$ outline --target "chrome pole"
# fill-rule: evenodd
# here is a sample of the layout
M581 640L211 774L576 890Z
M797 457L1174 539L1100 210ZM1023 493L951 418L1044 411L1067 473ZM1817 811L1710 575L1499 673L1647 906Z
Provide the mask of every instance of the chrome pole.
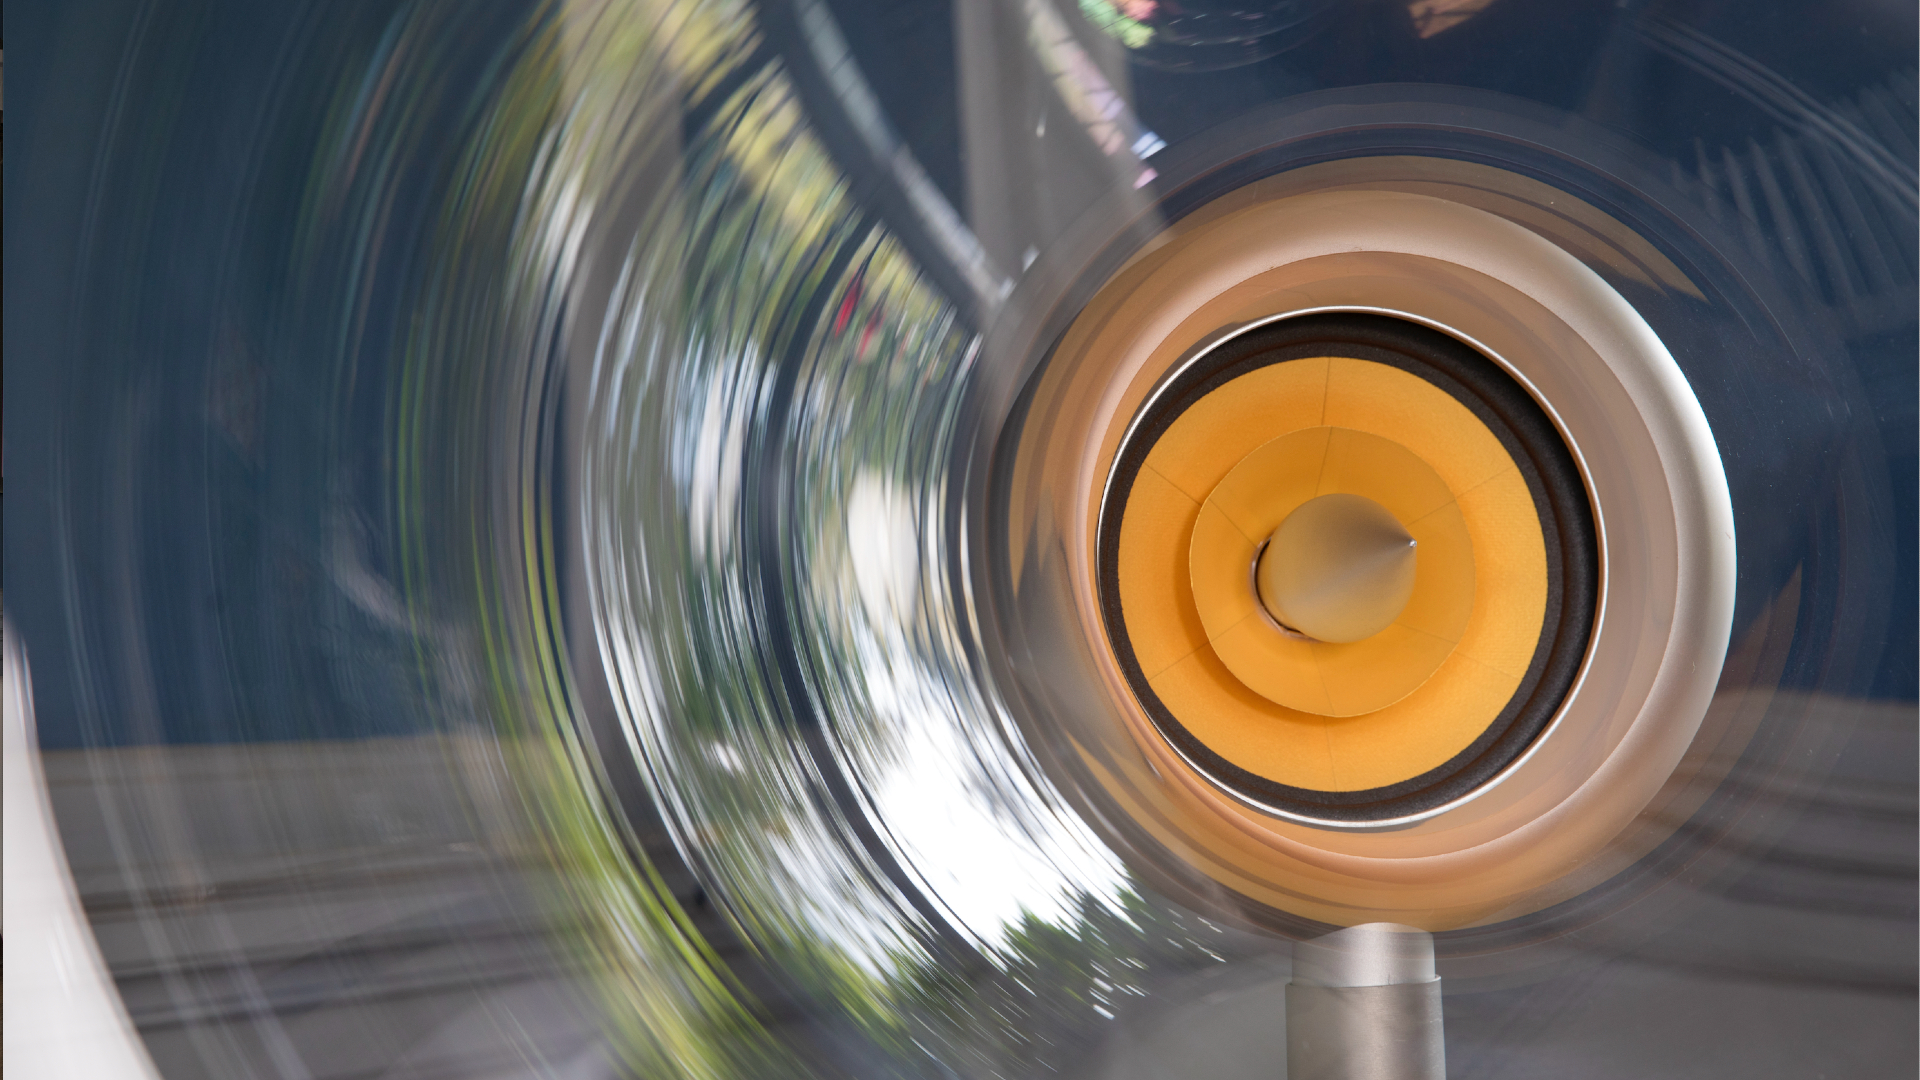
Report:
M1350 927L1295 946L1292 977L1286 995L1288 1080L1444 1080L1445 1066L1440 981L1435 972L1432 936L1423 930L1393 923L1371 923Z

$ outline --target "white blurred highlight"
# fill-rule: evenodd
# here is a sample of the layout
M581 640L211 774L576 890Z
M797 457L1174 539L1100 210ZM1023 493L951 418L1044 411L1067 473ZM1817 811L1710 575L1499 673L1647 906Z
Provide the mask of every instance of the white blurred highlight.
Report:
M88 1080L158 1080L158 1074L125 1012L81 908L55 828L45 782L39 766L29 672L24 650L9 620L5 627L4 746L5 851L4 936L8 944L4 976L4 1072L15 1079L84 1078Z

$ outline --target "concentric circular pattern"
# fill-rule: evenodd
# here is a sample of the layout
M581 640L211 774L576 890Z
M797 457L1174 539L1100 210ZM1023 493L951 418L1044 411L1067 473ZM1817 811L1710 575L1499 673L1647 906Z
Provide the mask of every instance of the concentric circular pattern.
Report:
M1196 487L1239 449L1232 435L1207 441L1207 454L1185 455L1166 437L1148 455L1122 523L1122 603L1166 589L1167 579L1154 571L1178 536L1145 532L1147 521L1173 521L1189 527L1186 569L1204 637L1179 633L1179 623L1133 622L1134 649L1150 682L1162 671L1178 681L1211 653L1244 685L1278 705L1316 716L1346 717L1375 712L1405 698L1428 680L1456 650L1474 607L1473 542L1452 488L1419 456L1397 442L1348 426L1318 425L1286 433L1248 453L1208 492L1202 491L1197 516L1181 483ZM1365 639L1338 645L1309 640L1270 617L1245 579L1260 553L1259 543L1311 499L1329 494L1356 494L1383 505L1420 545L1413 597L1392 624ZM1444 452L1464 445L1480 451L1477 461L1456 454L1452 463L1458 489L1472 491L1480 520L1513 537L1528 571L1494 578L1523 610L1503 621L1536 621L1545 590L1537 522L1511 462L1486 430L1464 414L1431 432L1433 449ZM1399 371L1348 359L1317 358L1288 361L1242 377L1183 414L1174 426L1191 431L1208 427L1210 405L1271 389L1276 382L1302 377L1324 383L1337 408L1373 388L1441 393ZM1296 732L1311 745L1283 752L1273 738L1255 738L1275 764L1259 772L1333 769L1319 749L1323 724ZM1217 704L1195 702L1191 723L1212 727L1224 710ZM1517 672L1530 656L1501 656L1481 641L1483 657ZM1143 658L1167 655L1182 657L1169 668ZM1311 410L1321 403L1309 392L1294 403ZM1258 425L1233 429L1243 438L1259 436ZM1443 397L1432 406L1457 406Z
M1452 802L1497 777L1548 725L1576 678L1593 628L1600 561L1587 491L1577 465L1552 422L1521 386L1474 349L1436 331L1382 316L1341 314L1288 319L1229 338L1202 353L1149 398L1116 459L1101 512L1098 569L1106 630L1131 688L1160 731L1195 768L1241 798L1290 817L1344 824L1397 819ZM1334 492L1364 496L1384 507L1419 544L1414 589L1398 619L1371 638L1340 644L1309 640L1275 622L1258 601L1251 571L1263 542L1298 506Z

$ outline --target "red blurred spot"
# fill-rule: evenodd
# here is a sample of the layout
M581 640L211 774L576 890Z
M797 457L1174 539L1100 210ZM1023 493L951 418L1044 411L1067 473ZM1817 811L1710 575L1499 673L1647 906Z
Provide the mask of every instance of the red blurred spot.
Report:
M860 296L863 276L863 272L856 275L849 284L846 294L839 308L833 324L832 333L837 336L843 333L849 324Z

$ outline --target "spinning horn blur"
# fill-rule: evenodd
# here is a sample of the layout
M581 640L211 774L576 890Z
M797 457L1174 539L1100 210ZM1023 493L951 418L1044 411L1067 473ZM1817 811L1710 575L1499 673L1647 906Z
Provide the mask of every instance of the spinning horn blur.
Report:
M6 1067L16 1078L1019 1077L1900 1077L1916 1073L1916 19L1911 4L1633 0L554 0L532 4L98 2L17 4L5 216L6 332Z

